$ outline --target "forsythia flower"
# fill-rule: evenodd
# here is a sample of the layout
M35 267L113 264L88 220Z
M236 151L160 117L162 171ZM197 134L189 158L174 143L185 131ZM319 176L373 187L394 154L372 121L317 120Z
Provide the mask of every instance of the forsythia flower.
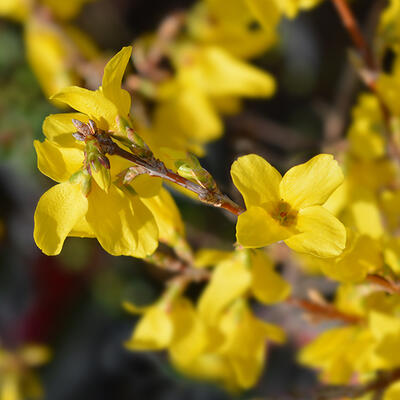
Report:
M348 138L350 145L350 152L358 158L362 160L371 160L382 157L385 153L385 146L386 144L384 139L385 131L385 127L380 104L376 96L369 94L364 94L359 97L358 103L354 108L352 112L352 118L353 120L348 132Z
M35 399L43 398L43 389L37 377L31 369L47 363L50 357L50 353L47 347L35 345L26 345L19 348L14 352L8 351L0 347L0 400L23 400L24 398Z
M177 72L175 77L163 83L159 86L157 95L158 103L155 110L152 130L157 139L160 146L169 147L173 144L175 148L192 151L198 154L203 154L202 146L207 142L216 139L222 135L223 129L222 121L217 109L218 101L236 100L240 97L269 97L275 92L275 81L269 74L254 67L234 57L223 49L216 46L198 46L185 44L178 47L179 50L175 50L173 62Z
M98 54L96 47L84 33L71 26L57 26L48 21L32 16L27 22L25 26L25 37L27 58L46 96L50 97L65 87L77 84L81 81L78 71L75 64L79 61L80 62L94 59Z
M141 199L158 195L161 188L161 180L144 175L136 177L130 186L135 191L122 190L110 182L120 172L133 164L110 155L110 171L94 159L95 168L91 168L91 177L83 167L85 146L73 138L72 134L76 131L71 119L87 122L89 117L96 122L101 129L114 131L118 135L125 135L119 131L118 116L129 119L130 97L128 93L121 89L121 81L131 54L131 47L126 47L110 60L105 69L102 87L95 92L74 86L64 89L53 97L75 108L84 114L75 113L52 115L46 119L43 129L47 139L44 143L35 142L38 158L39 169L52 179L60 183L45 193L39 201L35 214L35 224L34 237L38 246L48 255L54 255L60 252L66 236L96 237L105 250L114 255L127 255L143 257L152 253L157 246L159 229L164 236L169 234L166 226L171 220L176 222L178 231L181 223L175 207L167 206L174 201L165 192L161 193L161 199L149 200L147 207Z
M279 172L266 161L257 155L249 155L241 157L233 163L231 170L233 182L244 198L247 210L239 216L236 229L238 243L245 247L262 247L283 240L289 247L298 252L307 253L320 257L331 257L339 255L345 247L346 233L343 224L329 212L322 205L334 191L343 181L343 175L341 169L331 155L322 154L313 158L306 163L293 167L282 177Z
M225 0L207 0L198 3L189 14L188 19L188 25L189 33L197 40L204 43L220 46L234 55L241 58L245 58L252 57L266 50L277 41L277 28L280 18L280 12L278 6L272 1L242 0L232 0L227 8Z
M303 9L306 10L310 9L321 3L322 0L275 0L276 4L280 7L282 11L288 18L292 18L296 17L299 11Z
M379 243L366 235L361 235L348 229L347 234L346 246L344 250L339 256L331 258L321 258L308 255L303 257L303 261L306 265L307 271L310 267L312 270L319 269L328 277L343 282L358 282L364 280L367 274L377 271L383 266L383 260Z
M288 295L290 291L290 286L274 271L272 262L265 253L259 250L252 251L246 250L242 250L231 253L230 257L217 262L210 281L200 298L198 304L199 312L204 320L211 325L215 324L221 315L225 310L235 299L244 295L249 292L258 300L263 303L268 304L276 303L284 300ZM204 252L202 256L204 259Z
M48 7L53 14L58 18L66 20L66 19L70 19L77 15L77 14L83 5L92 0L70 0L66 1L50 0L39 0L38 2L41 6ZM26 20L32 13L35 6L37 6L34 1L18 0L2 0L0 3L0 16L3 16L21 21Z

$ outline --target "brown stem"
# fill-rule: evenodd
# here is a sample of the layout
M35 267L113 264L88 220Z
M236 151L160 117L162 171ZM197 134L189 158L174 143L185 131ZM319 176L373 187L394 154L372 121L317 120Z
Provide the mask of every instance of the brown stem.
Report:
M107 153L117 155L145 168L150 176L157 176L169 181L197 194L200 201L213 206L222 208L237 216L244 212L243 208L242 208L228 197L218 191L213 191L204 187L181 176L166 168L162 162L155 160L156 162L151 163L119 147L116 143L112 142L112 147L108 148Z
M206 281L210 279L211 275L209 271L205 269L196 268L186 261L181 259L177 256L173 256L156 250L156 252L144 260L160 268L171 272L183 277L189 282L190 281L198 282L202 281Z
M390 281L381 276L374 274L371 274L367 275L367 280L383 289L386 292L392 294L400 294L400 286L398 283Z
M341 19L343 24L347 30L354 44L359 50L364 59L367 66L372 70L376 69L375 63L370 49L360 29L359 25L356 20L348 4L347 0L332 0L333 3Z
M324 319L328 319L339 320L351 324L357 324L362 322L362 318L356 315L344 313L340 311L331 305L327 304L321 304L309 301L310 300L291 298L289 298L285 301L290 304L301 308L314 315Z

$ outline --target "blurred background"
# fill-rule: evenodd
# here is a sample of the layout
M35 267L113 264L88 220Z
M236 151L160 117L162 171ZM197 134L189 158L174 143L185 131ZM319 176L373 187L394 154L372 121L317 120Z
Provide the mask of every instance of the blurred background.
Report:
M184 378L171 369L163 353L130 353L123 348L123 343L131 335L136 318L123 311L121 304L124 299L145 305L157 298L168 275L138 260L126 257L113 257L104 252L95 240L68 238L60 257L46 257L35 245L32 237L34 209L39 198L54 183L38 171L32 141L36 139L43 140L41 126L46 115L60 111L47 100L26 59L24 36L22 24L0 17L0 341L7 349L31 341L48 344L54 353L52 361L39 371L47 400L130 399L229 399L233 396L216 387ZM225 136L207 146L207 156L201 161L216 179L222 190L241 203L241 197L232 186L229 173L231 163L238 155L254 152L266 158L281 171L312 156L344 135L354 98L361 88L348 62L347 51L350 42L329 0L309 12L304 12L294 20L283 20L279 26L280 40L276 46L253 61L258 66L269 71L276 77L278 88L276 95L269 100L247 100L241 114L225 118ZM146 32L154 31L169 13L187 8L195 2L187 0L98 0L86 4L72 22L90 36L108 58ZM296 311L287 306L259 310L269 321L281 323L290 334L286 346L271 348L265 372L256 388L240 398L273 398L284 393L295 393L317 382L312 372L295 364L294 349L306 340L314 328L304 322ZM186 224L189 241L194 248L209 247L230 250L235 238L235 223L219 210L204 206L174 194ZM298 270L283 270L284 275L293 282L300 295L310 287L320 287L328 298L335 287L325 281L303 276ZM367 32L374 27L376 1L354 1L354 12ZM195 296L201 288L193 284L188 294Z

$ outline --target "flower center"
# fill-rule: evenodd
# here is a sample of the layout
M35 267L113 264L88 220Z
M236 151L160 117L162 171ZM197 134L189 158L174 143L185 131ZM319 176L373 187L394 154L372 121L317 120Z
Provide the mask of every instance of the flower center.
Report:
M281 225L288 226L294 224L297 217L297 211L292 209L290 205L286 202L280 201L277 205L275 209L275 211L272 215L274 219L278 220Z

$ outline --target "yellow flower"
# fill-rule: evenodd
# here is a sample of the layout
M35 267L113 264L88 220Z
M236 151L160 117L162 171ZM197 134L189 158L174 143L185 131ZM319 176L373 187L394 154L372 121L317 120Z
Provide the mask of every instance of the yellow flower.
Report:
M393 46L393 49L398 52L399 51L400 35L400 24L399 20L400 16L400 4L399 0L390 0L388 5L381 15L380 18L378 30L380 37L386 45Z
M72 106L83 113L60 114L47 117L43 129L47 139L44 143L34 142L38 157L38 166L41 172L60 183L45 193L39 201L35 214L34 238L39 248L48 255L54 255L60 252L66 236L96 237L105 250L114 255L127 255L141 257L151 254L158 245L158 227L153 215L141 198L157 195L161 187L161 180L144 175L134 180L131 186L136 194L121 190L115 185L110 183L110 179L115 179L117 174L132 164L115 156L109 157L111 167L110 172L99 163L92 171L93 180L82 168L85 146L82 142L77 142L72 135L77 130L71 119L87 122L89 116L104 130L112 129L118 133L117 115L128 118L130 107L130 95L120 87L125 68L130 58L131 48L126 47L110 60L105 69L102 87L95 92L77 87L66 88L53 97Z
M368 322L374 341L373 353L371 363L371 367L375 369L392 369L400 366L400 354L394 350L400 346L400 322L397 316L388 315L387 313L373 311L369 314L369 318Z
M206 0L195 5L190 13L188 17L188 26L189 32L194 38L202 43L212 44L223 48L233 55L242 58L252 57L263 52L273 45L277 39L277 34L276 30L280 19L280 14L278 6L272 1L246 0L232 0L227 8L225 0Z
M219 325L220 330L225 337L223 343L217 352L226 356L233 369L235 378L240 389L247 389L253 386L257 381L261 373L265 363L267 343L267 339L271 340L278 343L283 343L285 339L285 334L279 327L260 320L254 316L244 301L240 300L233 304L225 314L221 318Z
M29 16L33 14L34 10L35 2L28 0L2 0L0 3L0 15L20 21L24 21L28 19ZM66 1L48 0L39 0L38 3L42 6L48 7L51 12L58 18L65 20L75 17L79 12L82 6L90 0L70 0Z
M140 309L129 303L125 303L125 308L132 313L139 313L143 314L141 318L135 327L132 337L125 343L126 347L131 350L164 350L169 349L174 358L179 358L181 363L189 363L201 353L207 344L207 340L202 322L199 319L191 302L183 297L179 297L170 301L166 298L160 300L154 304Z
M230 304L231 304L238 298L249 292L262 303L270 304L282 301L289 295L290 287L274 270L271 260L261 251L252 251L242 250L231 254L231 257L218 263L209 283L199 299L198 308L203 320L212 325L216 324L220 316Z
M376 96L369 94L364 94L359 97L358 103L354 108L352 112L352 118L353 120L348 133L348 137L350 145L350 151L357 157L363 160L370 160L381 157L385 154L385 148L386 144L384 139L385 131L385 127L380 105Z
M276 4L280 7L283 13L289 18L293 18L297 16L297 15L300 10L307 10L312 8L318 5L322 0L275 0Z
M368 329L358 326L348 326L344 327L334 328L324 332L299 352L299 361L305 365L320 369L322 380L332 384L344 384L349 382L355 371L364 370L370 353L369 352L373 342L372 336Z
M181 45L174 54L173 62L177 71L176 76L160 85L158 89L158 103L155 110L152 130L160 146L192 151L198 154L202 153L201 147L209 141L217 139L222 134L223 126L219 113L215 106L219 100L236 99L240 97L267 97L273 95L275 88L275 82L270 75L234 57L221 48L214 46L203 46Z
M321 206L343 181L343 175L341 169L331 155L322 154L313 158L306 163L293 167L282 177L279 172L263 159L255 154L241 157L232 164L231 173L234 183L244 198L247 210L239 216L236 230L238 242L245 247L262 247L283 240L292 249L299 252L312 254L319 257L331 257L339 255L345 247L346 235L344 226L331 213Z
M379 270L383 264L379 243L367 236L358 234L347 229L347 235L346 246L344 250L339 256L332 258L319 258L310 256L306 261L318 266L324 274L333 279L344 282L356 282L364 280L367 274Z
M383 400L396 400L400 398L400 382L398 381L394 383L393 383L386 389L384 394L383 396Z
M24 33L26 45L27 58L46 96L50 97L65 87L77 84L81 81L76 65L80 59L87 60L93 59L97 54L97 50L89 38L82 32L75 28L61 25L57 26L48 21L44 21L33 16L26 24ZM56 105L62 105L55 101ZM42 62L45 58L46 62Z
M282 343L285 339L284 332L277 326L260 320L253 315L245 301L239 299L231 305L221 317L214 327L202 323L202 329L196 331L197 335L193 335L193 330L186 330L191 334L187 338L199 350L195 357L187 358L186 352L170 349L170 357L175 367L185 374L197 378L216 382L223 385L227 389L231 391L237 391L249 388L255 384L265 364L267 339L277 343Z
M31 369L38 367L48 362L50 355L50 351L45 346L33 345L26 345L13 352L7 351L0 347L0 400L22 400L25 398L39 398L43 397L43 389L36 375Z

